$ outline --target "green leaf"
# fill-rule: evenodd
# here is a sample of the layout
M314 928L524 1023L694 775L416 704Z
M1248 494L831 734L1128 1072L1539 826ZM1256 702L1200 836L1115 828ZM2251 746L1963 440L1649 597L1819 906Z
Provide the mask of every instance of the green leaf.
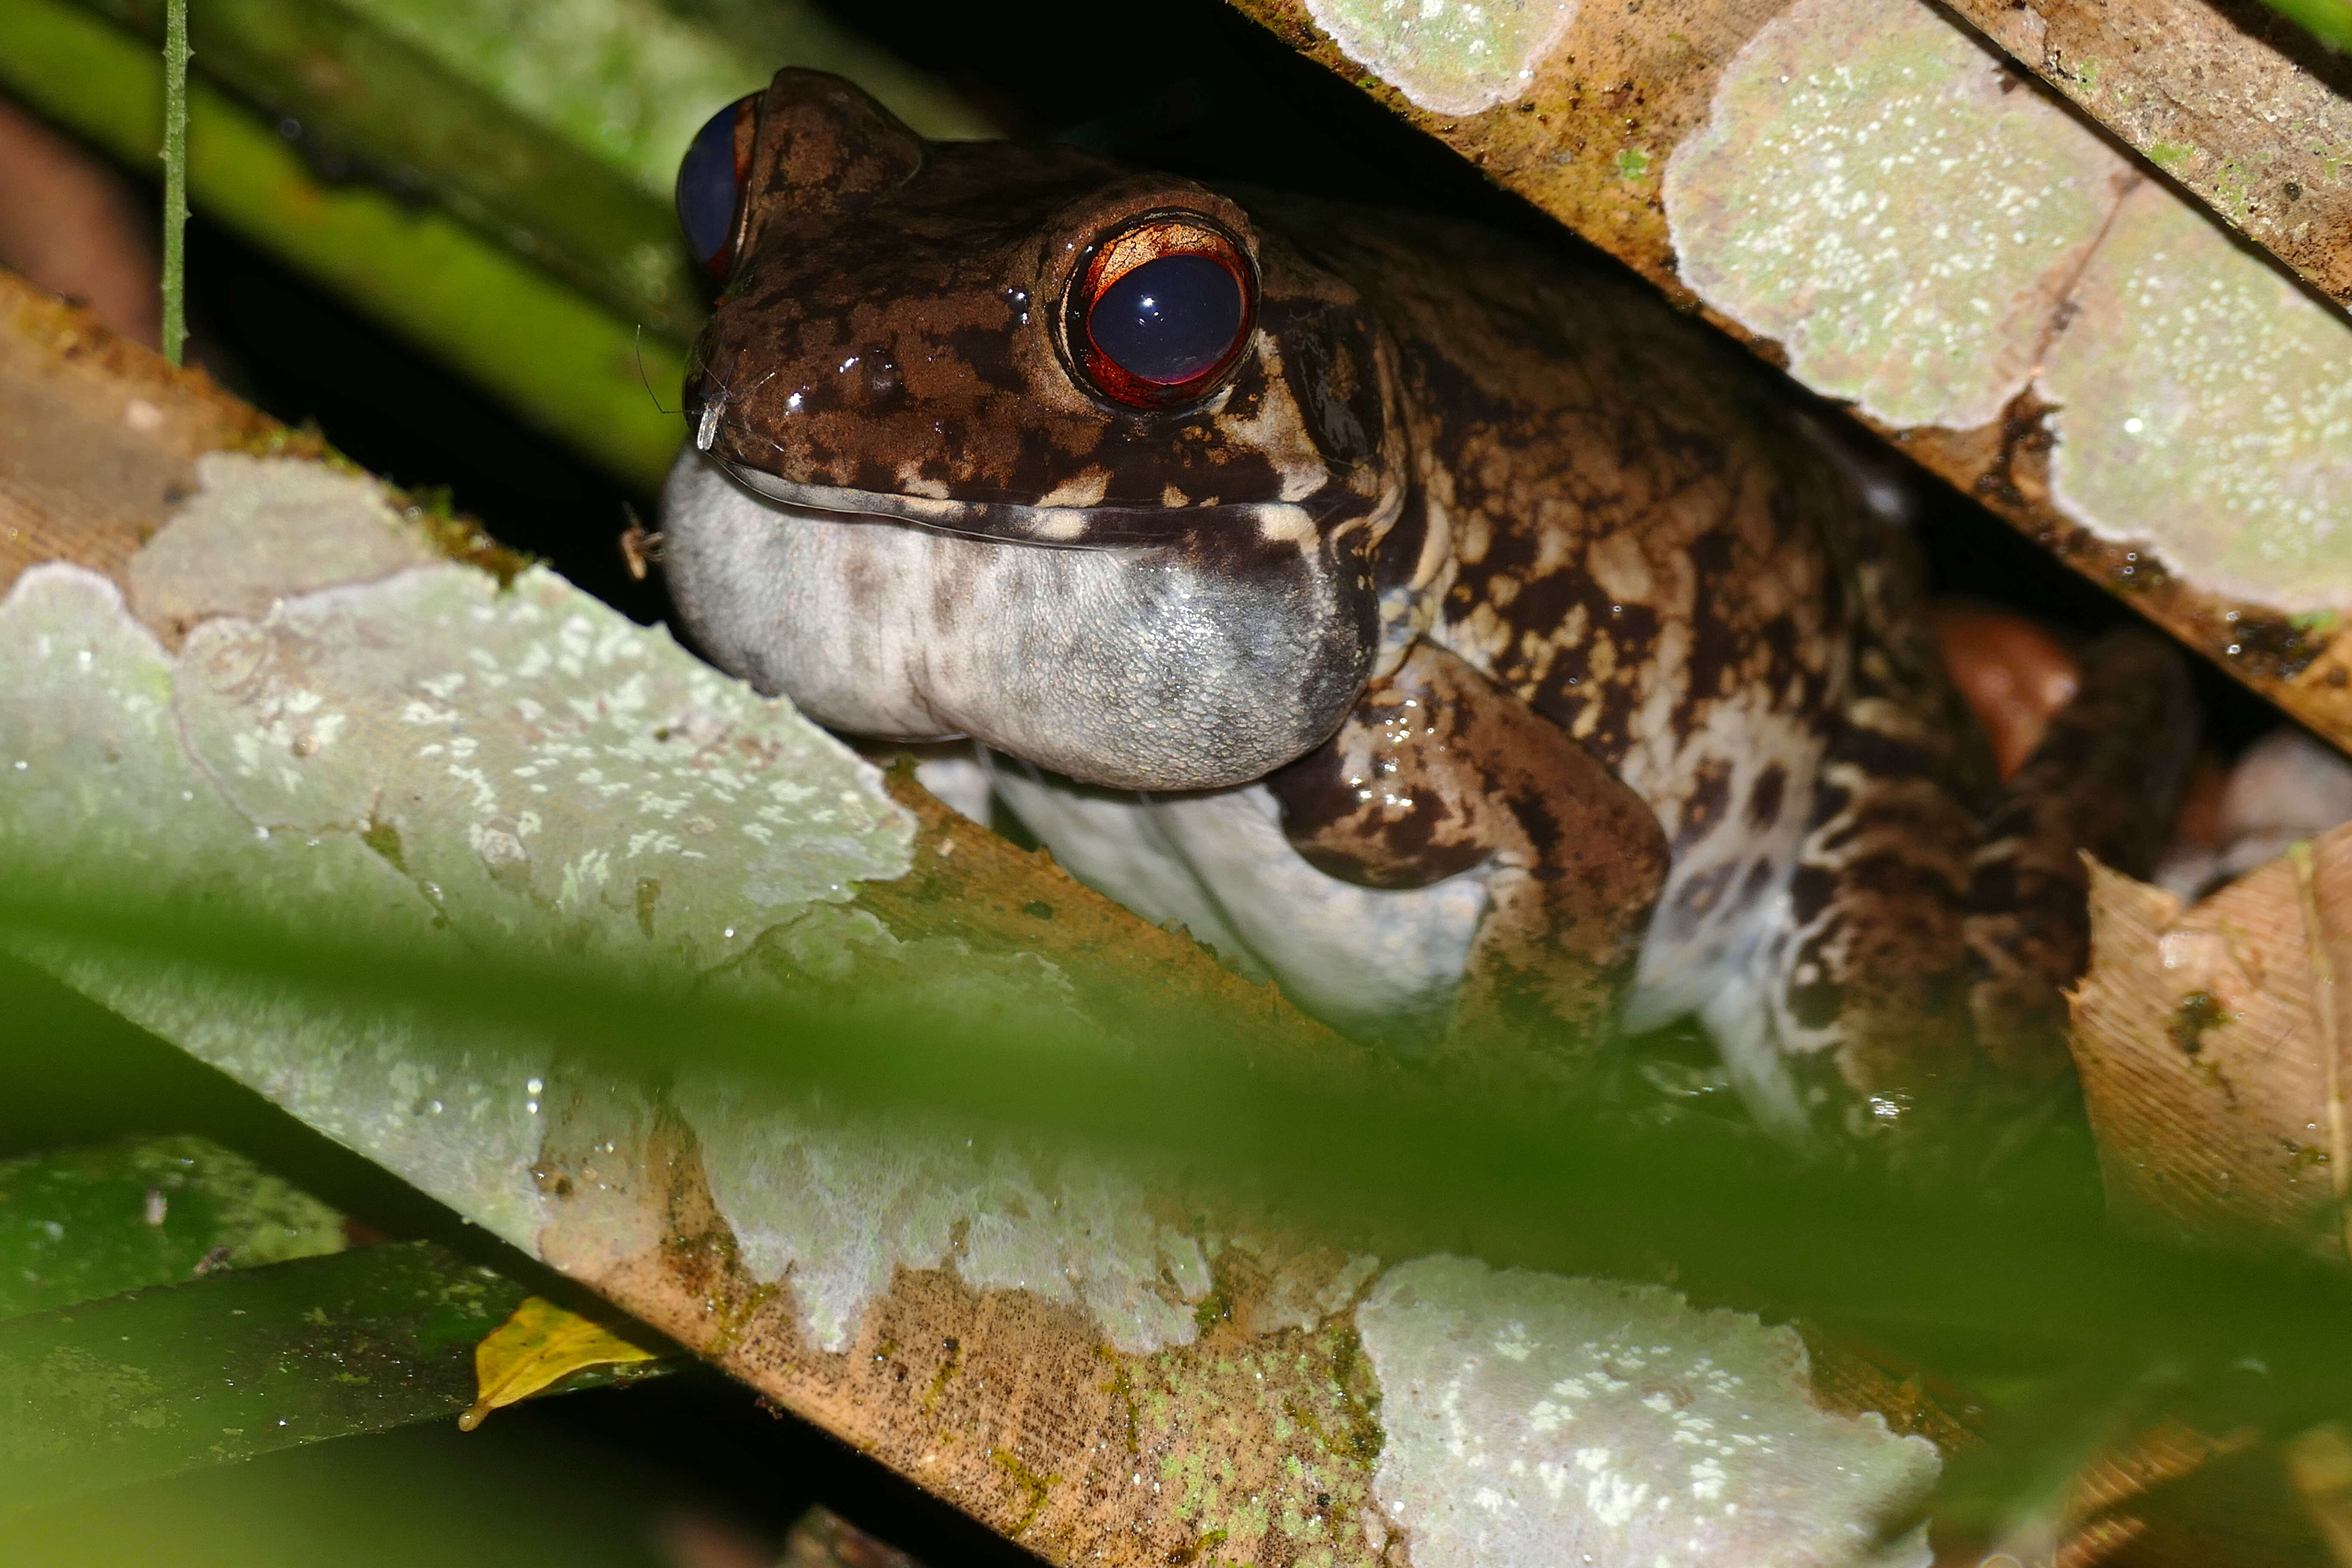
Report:
M432 1242L382 1245L147 1289L0 1323L0 1508L18 1507L319 1441L457 1416L475 1402L475 1347L526 1298L524 1288Z
M500 1422L471 1435L440 1424L314 1445L26 1510L0 1512L0 1561L11 1568L684 1568L685 1561L663 1550L665 1529L682 1511L721 1512L724 1500L678 1469L630 1461L600 1446L569 1438L556 1423ZM786 1474L777 1483L789 1493L799 1479Z
M171 1136L0 1162L0 1320L53 1309L151 1286L179 1282L215 1269L248 1267L341 1251L345 1245L341 1215L236 1154L200 1139Z
M161 963L218 978L226 998L268 995L332 1013L346 1029L509 1044L527 1061L555 1048L583 1067L631 1079L691 1068L774 1089L819 1092L838 1108L921 1115L949 1135L1043 1137L1183 1174L1172 1184L1279 1198L1288 1211L1353 1235L1375 1225L1391 1257L1419 1249L1474 1250L1499 1263L1640 1278L1669 1258L1695 1294L1778 1304L1823 1321L1910 1324L1910 1341L1937 1325L2100 1344L2122 1337L2154 1356L2208 1366L2256 1356L2308 1398L2352 1398L2352 1367L2337 1352L2349 1297L2344 1279L2290 1264L2200 1259L2113 1233L2095 1206L2070 1145L2007 1171L2005 1182L1894 1184L1868 1173L1802 1165L1777 1152L1690 1126L1643 1136L1475 1087L1261 1055L1138 992L1122 1050L1077 1027L1058 1032L898 995L761 993L486 942L471 951L292 930L213 903L195 918L135 897L67 896L0 874L0 930L13 944L35 935L135 969Z
M188 87L188 189L194 207L292 265L465 374L617 476L649 491L657 485L684 434L676 409L684 353L672 339L638 332L636 324L438 210L417 210L377 186L322 184L271 125L199 78ZM130 164L145 163L162 144L163 64L137 37L66 0L0 0L0 86Z

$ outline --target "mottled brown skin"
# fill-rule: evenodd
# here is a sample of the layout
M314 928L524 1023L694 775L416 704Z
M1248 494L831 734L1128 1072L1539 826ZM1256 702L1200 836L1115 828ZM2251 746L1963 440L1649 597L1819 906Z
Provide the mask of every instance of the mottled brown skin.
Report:
M927 489L975 506L963 529L991 532L990 503L1034 506L1078 483L1096 519L1091 542L1165 540L1171 511L1209 513L1222 502L1269 499L1283 488L1278 460L1317 466L1326 478L1312 504L1369 514L1401 458L1384 406L1377 328L1363 300L1276 236L1255 235L1238 205L1190 181L1126 172L1067 147L1008 143L922 143L848 83L811 71L781 71L762 101L740 266L692 359L689 406L724 408L715 455L792 479L882 495ZM1172 205L1201 212L1255 241L1264 331L1328 349L1317 363L1244 362L1223 406L1240 417L1186 418L1127 411L1074 384L1054 326L1061 286L1087 245L1123 219ZM1268 377L1286 377L1307 424L1276 448L1234 434L1264 403Z
M1464 1066L1484 1067L1484 1047L1496 1038L1553 1042L1536 1058L1547 1073L1576 1074L1612 1026L1669 862L1664 837L1654 811L1566 734L1447 651L1422 643L1390 679L1373 684L1331 741L1268 779L1299 852L1329 875L1372 887L1422 887L1480 863L1491 865L1490 911L1480 928L1449 1029L1448 1054Z
M1345 601L1318 613L1378 627L1355 702L1270 780L1291 842L1327 873L1370 886L1423 885L1474 864L1494 868L1448 1041L1560 1079L1633 979L1683 1011L1708 1001L1677 977L1745 976L1755 1004L1710 1026L1759 1029L1784 1066L1742 1080L1758 1114L1791 1137L1906 1122L1916 1101L1955 1100L1986 1060L2042 1074L2063 1060L2057 994L2082 964L2080 848L2144 868L2186 762L2187 708L2171 649L2126 638L2006 792L1937 658L1911 544L1783 388L1634 285L1474 229L1255 194L1244 200L1059 148L923 144L845 83L787 70L763 100L739 270L697 353L688 406L704 450L791 504L903 521L1010 547L1137 548L1153 568L1243 579L1312 553ZM1118 407L1073 371L1060 301L1089 245L1126 218L1168 209L1205 216L1238 238L1260 275L1257 329L1227 382L1199 405L1155 412ZM950 621L1005 607L958 602Z
M2150 867L2161 851L2173 816L2135 807L2154 789L2163 803L2179 799L2195 755L2195 728L2181 719L2193 706L2186 671L2172 647L2140 634L2115 631L2094 641L2083 653L2081 683L2076 697L2059 711L1991 817L1970 868L1966 938L1979 977L1970 997L1979 1031L1997 1066L2022 1080L2050 1077L2055 1065L2033 1045L2062 1035L2068 1016L2060 989L2083 974L2089 959L2087 854L2112 867Z

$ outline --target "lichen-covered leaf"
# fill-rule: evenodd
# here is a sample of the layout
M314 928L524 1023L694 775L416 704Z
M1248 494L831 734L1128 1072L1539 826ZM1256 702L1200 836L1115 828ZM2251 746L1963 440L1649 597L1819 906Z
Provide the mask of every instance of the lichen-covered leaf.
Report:
M1646 0L1639 7L1583 5L1509 90L1457 110L1415 94L1416 73L1444 68L1449 38L1414 30L1412 5L1381 6L1385 42L1370 50L1319 0L1236 0L1286 42L1363 84L1377 99L1678 299L1696 302L1809 387L1850 404L1863 423L2341 746L2352 746L2352 576L2335 519L2352 489L2352 448L2341 438L2352 396L2352 323L2274 264L2282 258L2341 305L2352 293L2342 157L2349 67L2199 0ZM2021 59L2154 164L2142 165L2021 68ZM2221 219L2272 247L2268 258L2232 238ZM2186 144L2158 140L2165 125L2195 127Z
M1992 423L2032 378L2045 326L2129 176L2125 162L2054 104L2014 93L1985 47L1910 0L1800 0L1760 29L1725 68L1706 127L1672 151L1662 188L1684 280L1724 312L1782 344L1800 380L1892 425L1964 428Z
M60 564L28 571L0 603L0 835L52 886L81 886L96 864L148 866L148 885L199 907L218 901L398 946L483 941L595 952L620 965L716 968L816 904L845 900L853 881L904 871L912 823L883 793L878 774L807 722L541 570L501 589L488 574L448 562L393 569L373 482L304 464L213 454L197 464L205 488L134 569L140 601L188 637L176 658L135 619L107 580ZM128 971L80 957L75 983L527 1247L544 1216L526 1172L537 1151L550 1048L478 1028L420 1033L410 1020L354 1021L268 992L235 994L153 970ZM364 581L321 587L308 573L339 532ZM285 568L314 591L272 597L255 563L282 559L265 542L283 537ZM184 547L225 529L253 536L244 552Z
M2180 0L1955 0L1950 7L2126 145L2141 153L2217 215L2340 303L2352 301L2352 252L2344 224L2352 184L2345 180L2340 151L2352 126L2346 63L2246 6ZM2340 0L2264 0L2333 50L2352 43L2352 6Z
M2352 607L2352 533L2339 525L2352 497L2346 437L2352 432L2352 333L2339 310L2317 300L2153 182L2126 196L2070 294L2071 320L2047 350L2040 390L2053 404L2050 482L2056 505L2095 533L2122 544L2147 540L2171 568L2209 593L2310 615Z

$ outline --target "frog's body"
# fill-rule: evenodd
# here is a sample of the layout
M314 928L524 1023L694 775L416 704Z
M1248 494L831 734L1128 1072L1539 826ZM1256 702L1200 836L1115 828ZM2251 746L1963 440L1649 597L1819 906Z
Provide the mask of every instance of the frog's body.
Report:
M2137 644L2095 658L2085 708L2129 731L2109 742L2060 724L2067 808L2013 793L1990 845L1991 770L1928 645L1900 523L1756 370L1636 288L1472 230L1266 196L1241 205L1183 180L1127 173L1067 149L923 145L842 83L786 71L762 100L735 279L699 349L688 409L698 437L665 498L669 574L686 618L715 658L845 730L906 739L968 734L989 746L1005 800L1082 878L1256 962L1325 1016L1369 1035L1512 1038L1559 1066L1621 1002L1637 1025L1700 1013L1758 1114L1793 1133L1831 1115L1865 1126L1969 1057L1967 1023L2030 1035L2080 958L2074 848L2153 849L2147 821L2085 831L2083 787L2147 767L2150 735L2179 732L2179 672ZM1129 409L1087 379L1064 301L1103 240L1171 211L1237 238L1255 287L1244 345L1213 386L1182 407Z

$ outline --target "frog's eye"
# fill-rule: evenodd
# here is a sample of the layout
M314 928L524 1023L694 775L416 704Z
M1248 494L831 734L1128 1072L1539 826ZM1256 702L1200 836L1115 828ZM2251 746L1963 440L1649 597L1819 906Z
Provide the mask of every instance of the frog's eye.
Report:
M698 132L681 162L676 187L676 205L680 225L696 264L722 282L732 271L737 237L740 228L742 195L753 148L760 95L753 93L716 112Z
M1103 395L1135 407L1166 407L1199 397L1213 388L1241 355L1255 314L1253 270L1241 248L1223 230L1192 216L1153 216L1128 225L1097 246L1073 283L1068 336L1076 359Z

